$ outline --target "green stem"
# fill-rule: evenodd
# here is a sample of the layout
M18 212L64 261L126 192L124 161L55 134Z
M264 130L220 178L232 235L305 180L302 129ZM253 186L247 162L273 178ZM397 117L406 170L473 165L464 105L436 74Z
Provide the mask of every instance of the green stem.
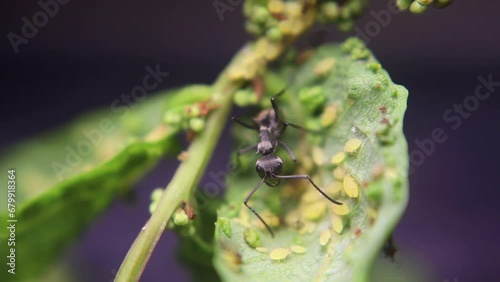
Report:
M141 230L126 256L117 274L115 281L138 281L168 221L171 217L173 213L183 200L187 200L198 183L203 174L228 117L232 104L233 94L239 86L241 82L235 81L229 79L227 70L237 62L245 54L246 48L240 51L222 74L218 78L213 87L212 101L221 107L209 115L205 128L191 144L188 153L189 158L181 163L158 203L157 207L149 220Z
M205 128L192 143L188 151L188 159L182 162L162 196L154 212L135 240L123 262L117 274L115 281L138 281L168 221L181 202L189 198L204 172L228 117L231 108L234 93L244 81L250 81L259 75L262 75L268 62L278 57L288 45L292 43L300 36L300 32L296 34L291 34L281 42L272 42L264 37L258 39L255 43L241 49L214 84L211 100L214 104L220 105L220 108L209 115ZM304 1L305 6L308 2L311 6L306 14L299 16L297 20L303 22L302 33L309 29L314 22L315 10L314 1Z

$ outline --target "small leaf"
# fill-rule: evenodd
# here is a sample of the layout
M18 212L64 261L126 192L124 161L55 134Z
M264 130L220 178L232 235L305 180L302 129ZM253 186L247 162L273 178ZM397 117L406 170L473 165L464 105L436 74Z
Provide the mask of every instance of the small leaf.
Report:
M178 152L177 134L181 128L165 125L163 119L164 113L176 107L184 107L198 101L204 101L209 97L211 88L207 86L192 86L148 97L144 101L128 106L124 104L90 113L78 118L62 128L24 142L9 150L0 164L3 172L0 177L2 183L7 183L7 169L15 169L17 174L16 183L16 262L20 270L16 274L16 279L24 279L31 276L37 276L87 227L89 223L105 210L115 197L128 193L138 180L153 167L163 155ZM0 193L0 220L5 223L7 218L6 193ZM9 235L3 227L0 231L0 241L5 242ZM4 271L0 273L0 281L7 281L8 272ZM6 256L2 256L1 263L6 266Z
M265 86L271 89L278 89L287 83L287 74L293 73L294 80L288 84L286 93L277 100L286 120L301 125L319 125L321 133L304 133L289 129L280 139L294 151L299 161L293 164L282 148L278 148L277 153L285 162L283 174L307 174L330 196L344 203L339 207L321 196L307 180L283 180L277 188L271 188L264 185L256 191L248 203L267 221L265 213L273 207L273 212L280 218L279 225L272 228L275 234L274 239L257 221L255 215L243 205L243 201L260 179L251 164L244 164L243 169L227 178L226 204L219 209L218 216L227 218L231 221L232 237L228 238L215 229L215 254L214 263L222 281L369 281L371 267L381 248L404 211L408 199L407 176L408 161L406 141L402 131L402 121L406 107L407 89L393 83L388 75L380 66L365 45L358 39L349 39L342 45L321 46L308 61L297 67L286 63L277 70L266 75L271 77L274 84ZM261 232L261 247L269 250L282 249L289 250L298 242L308 251L304 253L288 252L285 259L275 260L267 254L251 248L245 243L244 232L246 228L258 228ZM243 143L247 146L258 142L258 134L254 131L234 126L235 134L239 147ZM222 258L223 248L228 245L241 256L241 266L235 272ZM318 73L315 69L327 59L335 62L327 72ZM321 122L326 111L330 111L334 104L335 118L328 122ZM258 156L242 156L242 162L255 162ZM281 74L281 82L275 78ZM313 105L305 105L307 99ZM310 193L317 193L319 197L315 197Z

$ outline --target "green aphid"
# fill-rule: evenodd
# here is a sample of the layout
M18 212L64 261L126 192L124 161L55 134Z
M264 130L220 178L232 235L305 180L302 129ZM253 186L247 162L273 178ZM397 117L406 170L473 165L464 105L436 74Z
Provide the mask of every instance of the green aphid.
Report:
M362 49L366 48L366 46L364 42L360 39L355 37L353 37L348 39L342 44L342 48L346 53L350 53L355 49Z
M220 217L217 221L216 224L221 231L227 236L225 237L231 238L232 234L232 230L230 221L228 218L224 217Z
M338 20L340 13L340 11L337 3L331 2L327 2L322 4L321 3L320 10L321 14L324 15L324 18L329 21L331 21Z
M191 118L189 121L189 128L196 132L200 132L204 129L205 123L205 122L204 118Z
M185 211L181 209L180 209L178 210L177 210L173 217L174 224L178 226L183 226L188 224L189 220L189 219Z
M256 230L247 228L244 232L244 238L246 242L250 247L255 248L259 247L263 244L261 244L261 239L260 235Z
M432 2L433 4L433 0L416 0L416 3L417 1L420 5L425 6L427 6L431 4Z
M356 48L352 50L350 57L353 60L360 60L367 59L370 55L370 51L367 49L363 47L364 48Z
M156 208L158 203L156 202L151 202L149 206L149 210L150 214L153 214Z
M163 193L164 189L162 188L157 188L153 190L150 196L150 197L153 202L157 202L161 197Z
M396 4L400 10L404 10L408 9L412 1L413 0L396 0Z
M426 11L427 8L428 7L421 4L417 1L414 1L410 6L410 11L415 14L420 14Z
M370 63L368 64L367 65L368 69L372 71L375 75L376 74L380 71L382 67L381 68L381 64L377 63Z
M166 123L170 125L178 126L181 125L182 121L183 121L184 117L180 112L176 111L167 111L164 115L163 119L165 123Z
M302 104L306 107L309 112L313 113L323 107L326 101L324 94L323 87L319 86L316 86L312 87L306 87L299 91L299 99L301 103Z
M253 90L247 89L239 89L235 94L233 99L236 105L243 107L251 105L254 105L258 103L258 98L256 94Z
M247 21L245 24L245 28L248 33L255 35L260 35L263 33L263 29L260 25L256 23L251 21Z
M270 15L269 11L265 8L260 6L256 6L253 10L251 15L251 19L256 22L259 23L265 23L269 17Z
M280 41L283 37L283 35L281 31L278 27L272 27L268 29L266 33L267 38L268 38L272 41Z

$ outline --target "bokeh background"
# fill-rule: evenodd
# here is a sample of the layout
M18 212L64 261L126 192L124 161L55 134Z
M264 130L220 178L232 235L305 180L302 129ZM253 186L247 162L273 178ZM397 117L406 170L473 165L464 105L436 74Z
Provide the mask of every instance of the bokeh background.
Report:
M500 188L496 178L500 157L499 143L500 87L495 88L489 98L463 118L460 126L455 129L443 117L444 113L475 93L479 75L500 82L500 2L480 0L476 1L457 1L451 6L442 10L432 8L420 16L405 12L393 15L388 25L368 42L369 47L396 83L404 85L410 92L404 127L411 153L419 149L414 142L431 138L434 128L442 128L447 137L412 173L410 179L411 198L407 211L394 234L398 250L396 268L404 268L406 263L428 273L430 281L497 281L500 274L500 243L497 236L500 231ZM191 83L211 83L233 55L249 38L244 31L241 7L224 14L224 21L220 20L210 1L76 1L69 1L28 43L19 45L19 53L15 54L7 38L9 32L20 33L23 15L30 18L39 8L36 0L2 1L0 8L0 31L2 98L0 105L0 149L63 124L87 110L106 106L143 80L145 66L160 64L162 70L171 74L159 87L164 89ZM133 203L118 199L106 214L96 221L65 255L65 259L72 263L86 281L110 281L138 232L148 218L149 193L156 187L165 187L177 166L177 160L166 160L137 186L137 201ZM162 237L141 281L187 281L190 275L177 261L175 254L177 238L168 232ZM225 168L229 154L225 149L232 143L226 130L208 170L218 171ZM362 30L375 18L369 12L386 9L388 1L375 1L355 25ZM338 42L355 33L342 33L332 26L327 28L327 41Z

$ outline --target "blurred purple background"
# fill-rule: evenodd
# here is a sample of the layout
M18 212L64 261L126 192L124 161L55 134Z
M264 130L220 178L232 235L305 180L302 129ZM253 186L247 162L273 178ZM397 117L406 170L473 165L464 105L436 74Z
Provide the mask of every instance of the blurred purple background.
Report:
M444 10L431 9L422 15L414 15L407 12L393 15L388 25L372 38L368 45L396 83L404 85L410 92L405 127L410 149L417 161L419 149L414 141L431 138L434 128L442 128L447 136L411 175L411 195L409 207L394 236L403 256L409 255L429 267L434 281L451 280L457 276L458 281L497 281L500 267L500 244L498 238L500 218L498 180L494 179L494 171L499 168L500 152L498 147L500 124L499 87L454 129L455 121L445 121L443 114L475 93L479 75L500 82L500 3L496 1L458 1ZM225 15L221 22L210 1L88 1L72 1L61 7L58 13L28 43L19 45L19 53L15 54L6 35L10 32L20 33L23 16L31 18L40 8L36 1L2 1L1 53L3 101L0 105L1 147L43 132L66 122L81 113L97 107L109 107L110 103L142 81L145 66L158 64L171 75L159 86L163 89L190 83L211 83L233 55L248 39L244 31L240 6ZM67 255L86 274L85 279L90 281L109 281L118 268L130 245L148 217L149 192L156 187L165 187L177 166L176 160L166 160L138 186L138 202L132 205L120 199L98 220ZM173 234L167 232L161 240L144 274L142 281L158 281L159 277L168 277L176 281L187 281L190 275L176 262L175 251L177 240ZM232 142L226 133L208 170L217 171L224 169L228 156L224 149ZM375 18L368 12L386 9L387 1L376 1L355 25L362 30ZM338 42L349 36L330 26L328 40Z

